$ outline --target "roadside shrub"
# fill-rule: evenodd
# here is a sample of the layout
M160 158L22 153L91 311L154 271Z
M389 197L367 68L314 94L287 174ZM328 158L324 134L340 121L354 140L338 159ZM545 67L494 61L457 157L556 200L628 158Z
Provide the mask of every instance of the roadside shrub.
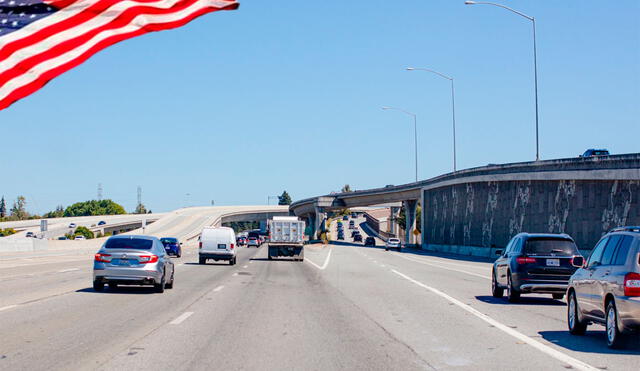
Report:
M78 226L75 231L74 236L81 235L82 235L87 239L93 239L94 237L94 233L90 230L87 228L83 226Z

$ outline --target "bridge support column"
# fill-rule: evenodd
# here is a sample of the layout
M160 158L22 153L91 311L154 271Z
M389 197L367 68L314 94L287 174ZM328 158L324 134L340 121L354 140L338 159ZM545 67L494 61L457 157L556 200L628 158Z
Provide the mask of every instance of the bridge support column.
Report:
M403 201L403 205L405 213L406 221L406 228L405 245L415 244L415 236L413 233L416 227L416 214L417 200L407 200Z
M390 207L390 216L388 226L388 230L389 234L396 236L398 235L397 219L400 209L400 207Z
M314 224L314 239L319 239L320 237L320 233L324 228L325 224L324 224L326 216L326 212L325 214L320 207L315 207Z

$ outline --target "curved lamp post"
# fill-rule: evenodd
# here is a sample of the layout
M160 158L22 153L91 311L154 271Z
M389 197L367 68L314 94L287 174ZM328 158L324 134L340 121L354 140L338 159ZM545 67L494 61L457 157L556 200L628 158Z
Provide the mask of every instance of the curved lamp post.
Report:
M418 179L418 157L417 152L418 154L417 145L417 115L414 113L405 110L400 108L385 106L381 108L384 110L396 110L406 114L413 117L414 125L414 131L415 153L415 180L417 183Z

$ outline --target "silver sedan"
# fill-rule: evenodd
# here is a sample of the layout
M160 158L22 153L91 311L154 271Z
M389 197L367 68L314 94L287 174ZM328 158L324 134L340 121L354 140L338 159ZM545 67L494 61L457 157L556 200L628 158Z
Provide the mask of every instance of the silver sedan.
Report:
M110 288L115 288L119 285L153 285L156 292L163 293L165 288L169 289L173 288L174 278L174 264L166 252L164 247L158 238L150 236L142 236L129 235L110 237L95 255L93 274L93 288L97 291L102 291L105 284L109 284Z

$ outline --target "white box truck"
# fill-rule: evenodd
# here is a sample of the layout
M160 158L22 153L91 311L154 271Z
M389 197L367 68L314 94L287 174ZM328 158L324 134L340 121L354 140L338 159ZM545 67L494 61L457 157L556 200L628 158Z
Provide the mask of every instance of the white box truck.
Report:
M269 236L268 249L268 259L271 260L275 257L285 256L286 257L291 257L298 261L303 261L304 257L304 238L305 222L298 220L298 218L293 216L274 216L268 223Z

